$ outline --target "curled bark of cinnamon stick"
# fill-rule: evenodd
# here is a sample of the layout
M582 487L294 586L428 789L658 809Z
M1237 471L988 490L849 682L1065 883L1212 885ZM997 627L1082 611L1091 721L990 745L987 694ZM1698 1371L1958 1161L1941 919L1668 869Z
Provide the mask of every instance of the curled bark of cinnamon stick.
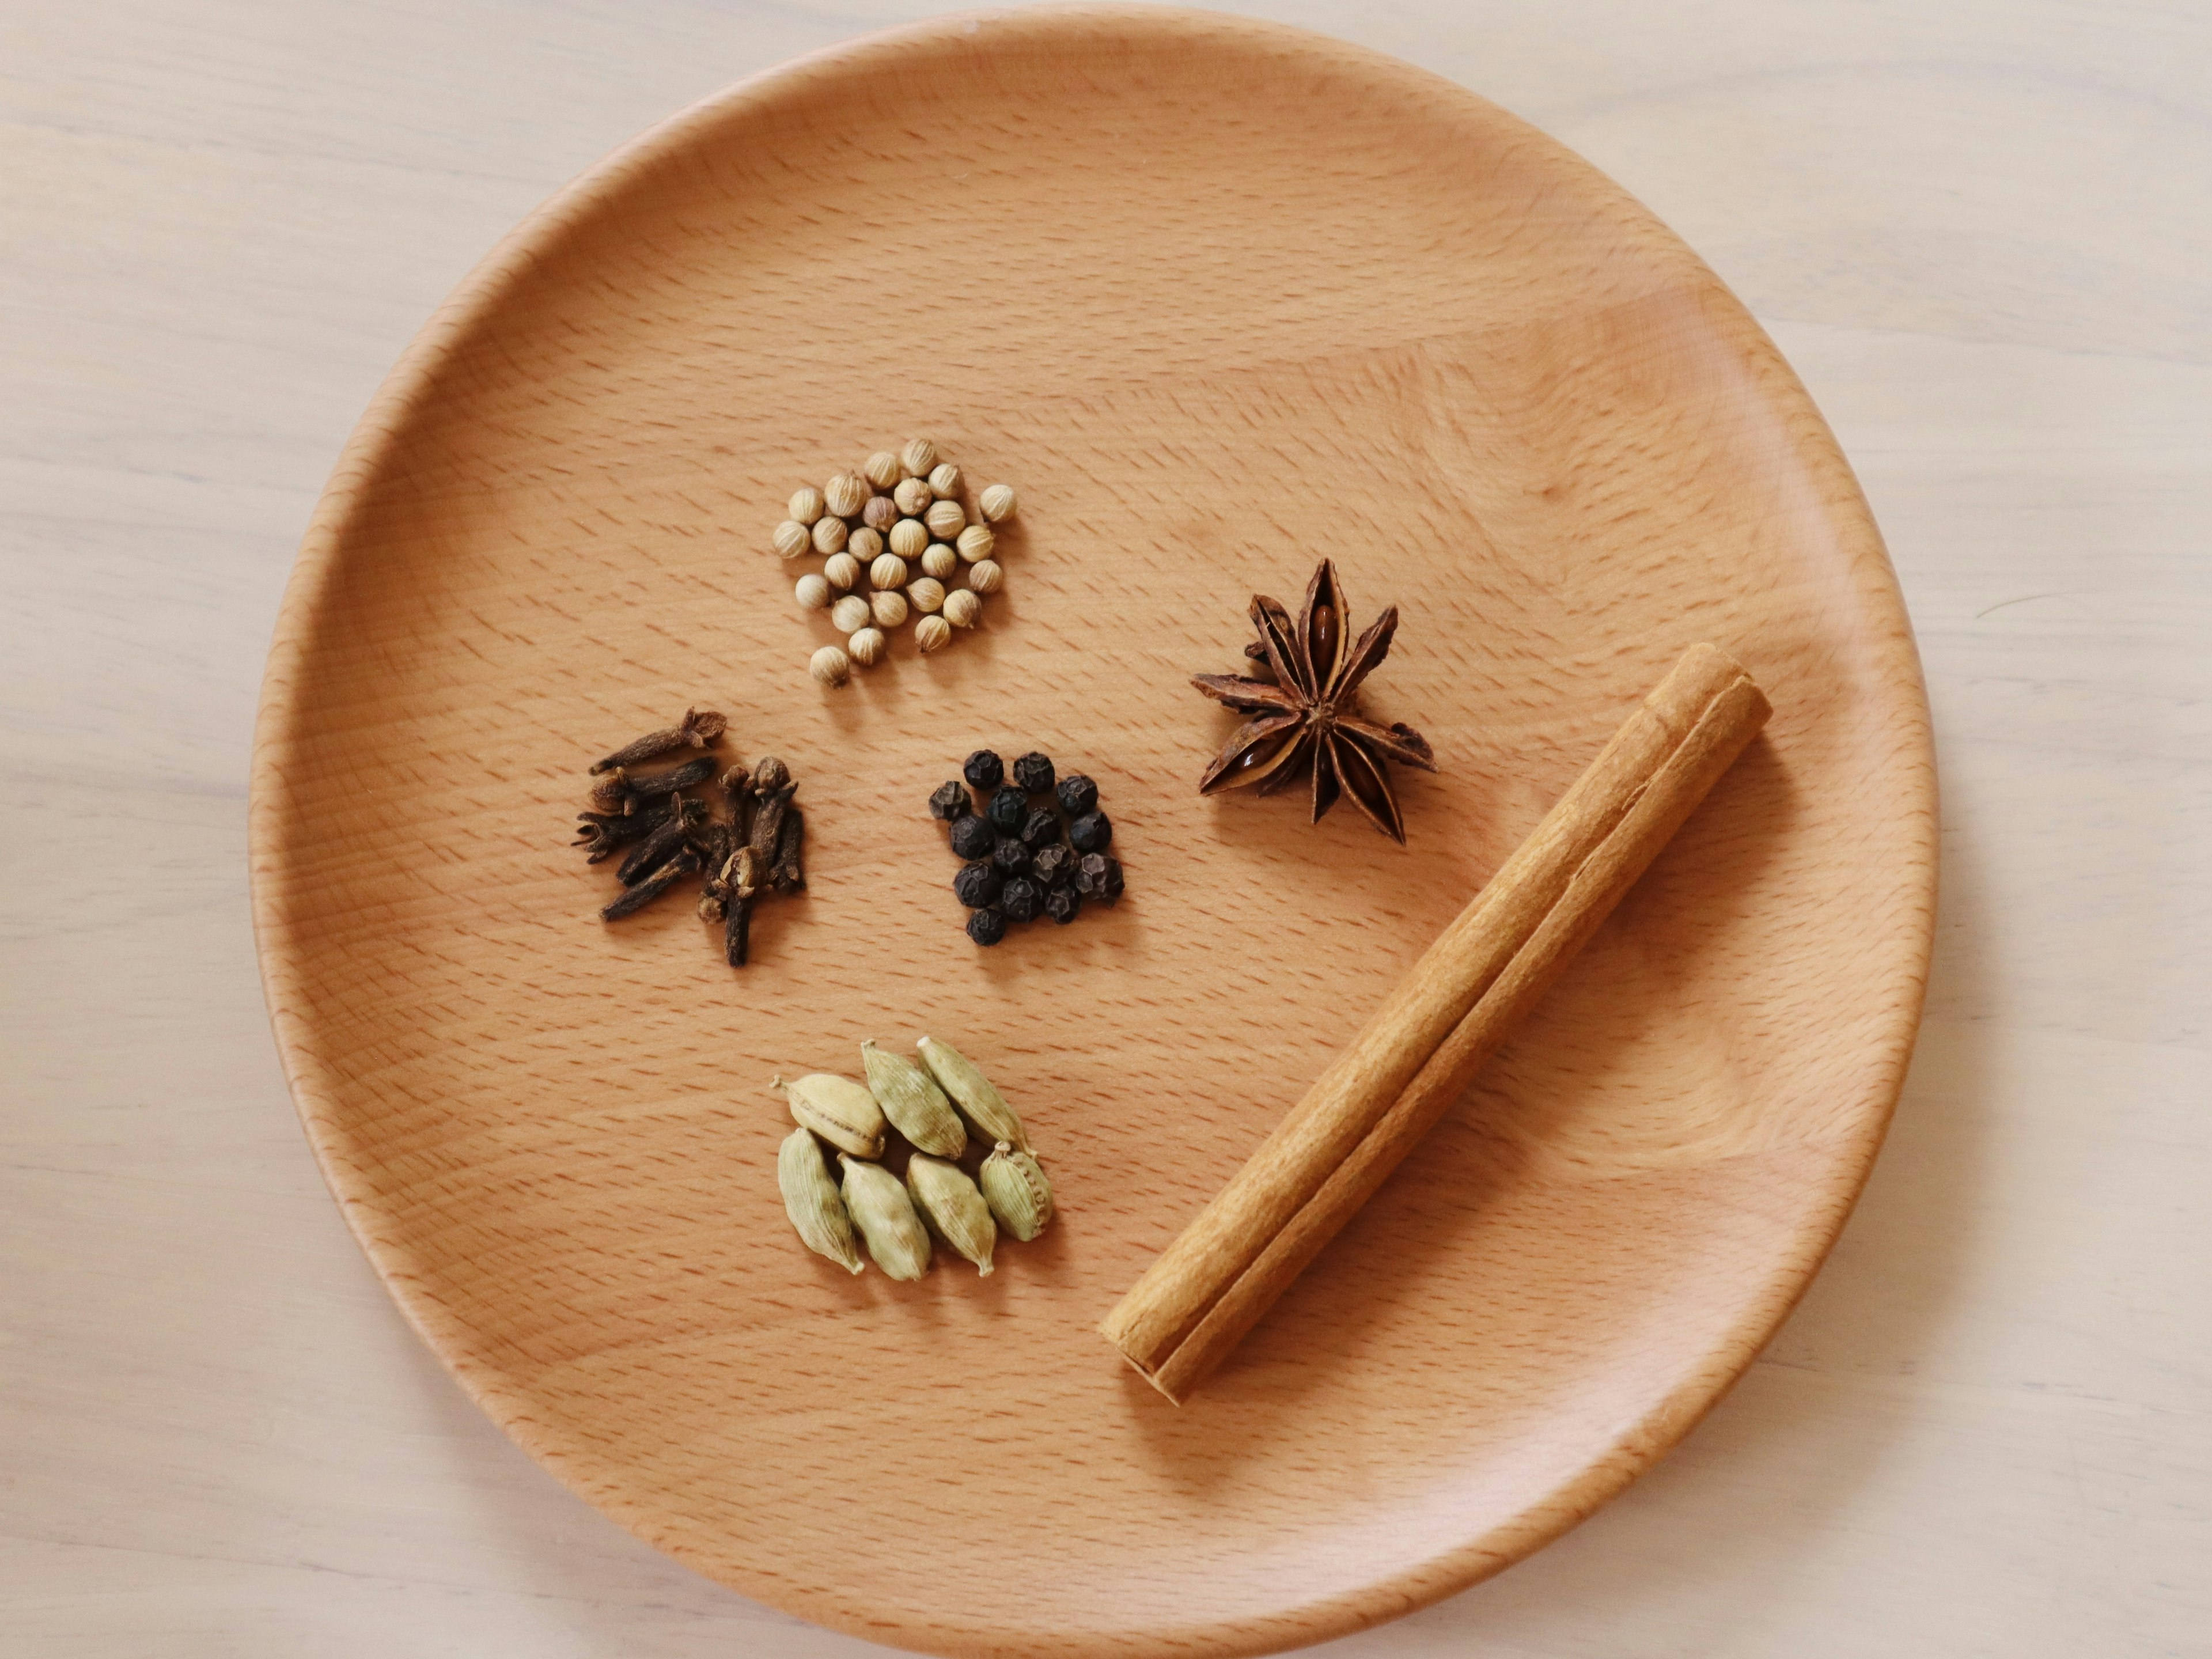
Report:
M1694 646L1397 988L1364 1029L1212 1202L1153 1264L1102 1323L1102 1334L1161 1392L1179 1404L1214 1369L1445 1111L1764 724L1771 707L1747 672L1716 647Z

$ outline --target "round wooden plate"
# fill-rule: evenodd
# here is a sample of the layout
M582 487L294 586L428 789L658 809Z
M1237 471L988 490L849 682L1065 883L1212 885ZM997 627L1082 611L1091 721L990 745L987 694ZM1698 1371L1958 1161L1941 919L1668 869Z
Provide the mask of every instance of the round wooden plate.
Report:
M1934 769L1913 646L1892 573L1853 478L1801 386L1742 307L1669 232L1590 167L1493 106L1414 69L1300 32L1191 13L1090 9L945 20L800 61L678 115L562 192L488 259L410 350L344 454L307 542L271 655L254 771L255 906L276 1030L310 1136L351 1224L408 1316L488 1413L577 1492L696 1569L790 1612L879 1641L955 1655L1257 1653L1397 1616L1493 1572L1572 1525L1675 1441L1738 1374L1808 1281L1869 1170L1911 1047L1931 933ZM1120 1363L1093 1328L1688 644L1730 650L1771 694L1771 723L1467 1100L1191 1404L1175 1408ZM994 1075L1032 1125L1065 1218L984 1279L950 1259L915 1285L847 1274L799 1247L777 1200L775 1073L858 1069L861 1037L906 1049L923 1030L950 1037ZM916 433L1024 503L983 629L822 693L804 665L830 634L766 544L788 494ZM727 969L686 896L615 927L595 919L614 882L566 845L589 758L697 702L732 716L726 755L787 758L811 825L809 893L762 907L752 966ZM1403 623L1366 703L1427 733L1443 771L1402 777L1407 848L1341 809L1316 829L1292 798L1199 799L1193 785L1232 721L1186 681L1237 664L1255 589L1295 602L1321 555L1336 559L1358 623L1395 601ZM974 748L1042 749L1100 781L1129 878L1120 908L972 947L927 795Z

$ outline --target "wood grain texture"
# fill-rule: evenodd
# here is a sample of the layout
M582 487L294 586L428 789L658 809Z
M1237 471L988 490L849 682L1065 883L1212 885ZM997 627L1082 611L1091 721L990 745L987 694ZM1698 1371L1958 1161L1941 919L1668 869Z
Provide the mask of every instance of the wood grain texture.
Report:
M1325 1647L1331 1659L2168 1659L2212 1627L2212 1061L2203 994L2212 957L2212 17L2173 0L2091 9L2066 0L1832 6L1535 0L1231 0L1406 58L1499 101L1599 163L1712 262L1802 374L1869 493L1911 605L1943 750L1943 882L1928 1014L1900 1107L1864 1195L1810 1291L1742 1379L1678 1449L1571 1534L1465 1594ZM928 9L928 0L451 0L21 2L1 24L0 238L0 733L12 784L0 811L0 1255L8 1269L0 1370L0 1648L52 1659L725 1658L856 1659L886 1649L799 1621L689 1571L562 1490L479 1413L398 1316L328 1197L275 1060L247 924L246 781L254 701L285 576L346 432L437 301L548 191L673 108L808 50ZM1546 1133L1545 1102L1523 1100L1516 1133Z
M678 1559L795 1613L896 1644L971 1655L1255 1651L1340 1635L1462 1587L1556 1535L1680 1436L1774 1328L1841 1224L1895 1097L1919 1003L1932 903L1932 775L1917 674L1893 580L1848 471L1787 367L1696 258L1612 185L1522 124L1443 82L1321 39L1191 15L1108 9L948 22L855 46L733 90L660 127L545 208L461 289L374 403L316 516L271 656L255 779L256 907L277 1036L325 1171L402 1307L489 1412L566 1481ZM1175 1420L1091 1334L1104 1307L1291 1100L1685 647L1710 638L1774 690L1775 721L1593 950L1609 1017L1563 994L1416 1176L1389 1188L1208 1394ZM1066 1220L990 1282L848 1280L790 1240L769 1173L784 1125L762 1082L926 1030L954 1037L1026 1111ZM1222 725L1186 678L1235 656L1245 594L1291 580L1318 547L1337 551L1352 605L1400 602L1404 647L1369 689L1369 707L1421 718L1447 771L1405 788L1414 848L1190 787ZM988 633L825 698L802 677L813 636L762 544L789 490L912 432L1025 499ZM582 760L693 702L726 711L734 749L789 760L813 826L808 898L764 912L750 970L732 980L679 909L609 933L561 836ZM969 748L1036 744L1100 780L1134 889L1120 909L979 956L963 940L923 798ZM947 1534L987 1550L991 1574L947 1575Z

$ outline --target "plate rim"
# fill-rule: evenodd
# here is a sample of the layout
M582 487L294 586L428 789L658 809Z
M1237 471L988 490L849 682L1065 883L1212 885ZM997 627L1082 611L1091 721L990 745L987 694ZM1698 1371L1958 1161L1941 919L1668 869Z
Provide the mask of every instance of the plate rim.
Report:
M288 1087L325 1182L384 1289L447 1372L510 1440L579 1498L688 1567L764 1604L860 1638L919 1651L1024 1651L1103 1658L1139 1652L1237 1655L1276 1652L1357 1633L1431 1605L1504 1571L1573 1528L1673 1449L1731 1389L1805 1294L1863 1190L1899 1097L1921 1024L1933 951L1938 871L1937 779L1924 677L1895 569L1853 471L1803 383L1741 301L1662 219L1579 153L1459 82L1376 50L1291 24L1179 6L1080 0L1075 4L957 11L838 41L743 78L674 112L613 149L532 209L461 279L411 337L347 438L308 522L278 611L257 707L249 782L249 867L252 926L264 1000ZM284 779L290 757L309 744L295 690L351 531L416 410L474 331L574 230L699 137L806 82L990 28L1035 41L1103 26L1211 46L1267 48L1474 102L1560 165L1615 195L1698 270L1727 305L1706 320L1718 335L1783 377L1809 422L1793 446L1808 466L1836 488L1825 514L1854 531L1846 548L1858 602L1885 617L1899 717L1898 820L1916 826L1895 875L1917 890L1917 936L1900 954L1900 994L1888 1029L1867 1042L1866 1084L1847 1127L1828 1135L1837 1177L1778 1262L1765 1294L1746 1299L1739 1321L1645 1416L1620 1426L1609 1447L1540 1499L1479 1534L1452 1540L1398 1573L1263 1615L1201 1620L1168 1629L1036 1632L944 1626L861 1608L860 1597L818 1601L765 1576L702 1566L690 1548L591 1473L592 1457L541 1425L449 1340L434 1300L413 1292L407 1247L377 1235L378 1207L355 1176L330 1119L339 1115L311 1042L275 872L284 860Z

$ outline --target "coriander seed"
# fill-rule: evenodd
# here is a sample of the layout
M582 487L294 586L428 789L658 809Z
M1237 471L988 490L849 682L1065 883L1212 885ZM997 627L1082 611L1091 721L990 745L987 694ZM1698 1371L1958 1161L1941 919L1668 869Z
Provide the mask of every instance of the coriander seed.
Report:
M846 550L864 564L871 562L885 550L882 536L874 529L863 526L849 532Z
M802 607L811 610L825 609L831 603L831 585L823 574L811 573L799 577L794 586L795 597Z
M811 536L807 526L792 519L787 519L777 525L773 533L772 544L775 552L786 559L799 556L811 549Z
M958 568L957 558L952 547L944 543L929 543L920 558L922 568L927 575L940 581L949 579Z
M848 592L860 577L861 567L860 562L850 551L832 555L825 562L822 574L831 588L840 592Z
M882 451L871 454L864 466L863 471L869 483L880 489L890 490L906 475L898 456L890 451Z
M888 532L899 516L895 501L888 495L873 495L863 507L861 516L864 526L880 533Z
M787 511L790 518L804 526L812 526L823 516L826 505L822 491L807 485L794 492L787 502Z
M979 620L981 606L980 599L972 591L963 589L951 591L945 595L942 614L945 620L951 625L963 628L973 628Z
M1016 515L1017 501L1015 492L1011 486L1000 483L985 487L979 498L979 506L982 517L992 523L1002 523L1012 519Z
M824 555L834 554L844 550L848 536L848 527L842 519L825 514L815 520L811 538L815 550Z
M998 563L985 558L973 564L969 570L968 580L970 588L980 595L999 592L1003 585L1003 570Z
M872 626L854 632L848 642L848 649L852 660L860 666L871 667L882 661L887 651L887 640L884 634Z
M913 477L902 481L893 490L893 499L897 508L903 514L918 518L927 511L933 500L925 478Z
M969 526L958 532L956 546L958 556L963 562L972 564L990 556L994 550L995 540L994 533L988 526L979 524Z
M870 613L878 627L887 631L897 628L908 619L908 606L902 594L894 590L878 590L869 596L867 602Z
M867 569L872 586L878 590L890 590L902 587L908 580L908 568L903 560L895 554L885 552L875 557Z
M937 453L932 441L925 438L915 438L908 442L902 450L901 459L907 471L918 478L925 478L937 463Z
M967 522L964 510L957 501L938 501L927 506L921 516L930 532L936 539L951 541L958 536Z
M906 518L896 521L888 533L887 544L889 550L902 557L915 557L920 556L930 544L927 528L918 519Z
M810 659L809 671L814 679L827 690L845 686L850 677L850 660L845 650L834 645L821 647Z
M941 462L929 471L927 481L933 495L939 499L951 499L957 497L960 488L961 477L958 468L950 462Z
M930 577L925 576L915 580L907 588L907 597L915 609L926 614L933 614L940 610L946 596L945 589L940 582Z
M848 519L860 514L870 495L868 483L857 475L848 472L836 475L829 481L823 490L823 499L828 510L832 514Z
M934 653L951 641L951 631L940 615L924 615L915 625L915 639L918 647L925 653Z
M830 617L833 625L842 632L850 634L868 626L872 613L867 600L860 595L849 593L836 601L831 608Z

